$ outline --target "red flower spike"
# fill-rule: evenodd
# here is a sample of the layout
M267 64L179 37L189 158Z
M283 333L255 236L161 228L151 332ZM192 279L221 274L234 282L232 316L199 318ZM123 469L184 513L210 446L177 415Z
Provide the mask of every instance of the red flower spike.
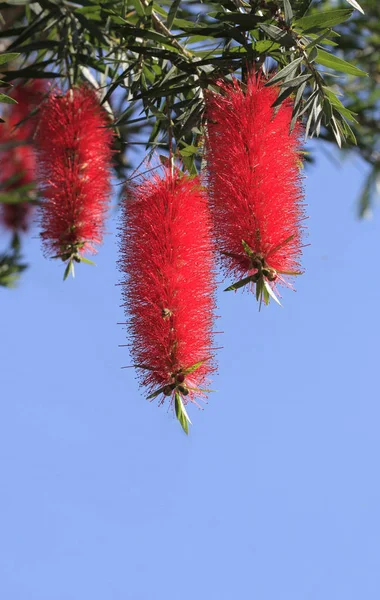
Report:
M123 280L123 297L129 318L128 327L131 338L131 353L139 374L141 385L148 387L149 399L160 397L160 404L169 396L178 419L187 434L189 421L185 406L190 402L197 404L196 399L204 397L209 390L204 389L210 375L214 370L212 342L215 281L210 219L207 200L197 178L192 179L176 171L172 174L170 168L165 168L163 177L156 176L140 185L131 187L124 205L121 233L121 252L120 267L125 276Z
M96 253L95 246L103 242L104 224L110 191L110 169L112 154L111 145L113 134L106 126L108 122L106 114L101 107L94 91L83 86L71 89L64 95L51 95L41 108L39 122L36 134L39 166L38 175L39 185L45 200L42 207L41 223L43 244L47 255L60 258L67 263L65 279L70 272L74 275L74 262L91 262L82 255L87 252Z
M283 276L300 274L300 259L302 243L301 220L305 217L302 202L303 193L300 172L301 127L297 125L291 134L292 102L288 99L277 110L271 107L278 95L278 87L264 87L265 80L251 73L244 91L240 82L234 80L232 84L220 83L221 94L209 93L206 100L207 134L206 144L207 172L217 248L221 254L226 273L239 280L226 290L234 290L247 285L255 289L257 299L268 304L271 297L277 301L273 289L278 283L289 284Z
M35 116L30 116L42 100L45 89L45 83L40 80L33 80L24 85L20 83L13 90L12 96L19 104L11 104L6 106L4 116L7 122L0 127L0 143L1 147L0 156L1 167L0 184L2 193L15 192L24 195L26 199L33 198L33 192L32 188L35 180L36 170L36 160L32 140L36 124ZM34 207L30 202L17 202L13 203L0 203L0 222L2 226L16 234L29 229Z

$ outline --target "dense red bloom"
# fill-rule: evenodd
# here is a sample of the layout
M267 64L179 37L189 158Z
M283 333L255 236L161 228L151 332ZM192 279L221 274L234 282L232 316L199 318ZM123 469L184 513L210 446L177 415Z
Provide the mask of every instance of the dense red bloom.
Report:
M18 103L10 105L11 109L7 118L7 124L11 127L15 127L15 133L18 139L31 140L35 130L37 118L36 110L41 103L47 92L46 84L44 80L38 79L34 79L24 83L20 82L15 86L11 93L12 98Z
M0 183L2 192L21 192L27 199L34 193L30 190L21 190L35 181L36 162L35 153L32 143L32 138L35 130L36 122L35 115L30 116L42 100L45 88L45 84L39 80L33 80L24 85L20 83L12 90L12 97L19 103L7 105L4 116L6 121L0 128L0 156L1 166ZM29 202L19 202L15 203L0 203L0 222L5 228L14 232L25 231L29 228L34 206Z
M278 95L278 87L264 87L265 82L260 76L250 75L245 91L237 79L231 84L220 83L221 94L209 93L206 106L207 126L206 154L207 158L207 173L217 246L222 256L226 273L242 280L230 289L235 289L246 283L251 285L256 284L256 295L268 302L274 283L285 281L281 275L298 273L302 242L300 222L304 216L302 204L302 188L300 174L300 129L298 125L290 134L290 124L292 117L292 101L286 100L277 112L272 106Z
M1 191L6 192L17 191L24 187L34 182L36 161L33 147L29 145L21 145L12 147L0 153L1 167ZM34 207L30 202L19 202L15 203L0 203L0 222L5 228L14 232L21 231L27 231L29 227ZM28 197L29 193L27 190L24 195ZM9 144L9 136L7 139Z
M110 171L112 132L107 127L107 117L100 105L95 92L83 86L69 90L65 95L51 94L40 110L39 122L36 134L36 140L38 151L38 175L39 185L45 200L43 204L41 221L42 229L41 235L47 255L59 256L64 260L79 260L84 252L96 252L94 246L102 242L105 216L110 192Z
M177 416L177 402L187 403L202 395L202 389L213 369L212 333L215 286L209 212L206 198L197 178L191 178L166 169L163 178L156 177L130 189L124 206L121 239L121 269L125 276L123 283L123 296L129 317L129 332L131 336L131 352L135 365L139 367L140 382L156 397L162 392L162 402L165 396L170 396L175 400Z

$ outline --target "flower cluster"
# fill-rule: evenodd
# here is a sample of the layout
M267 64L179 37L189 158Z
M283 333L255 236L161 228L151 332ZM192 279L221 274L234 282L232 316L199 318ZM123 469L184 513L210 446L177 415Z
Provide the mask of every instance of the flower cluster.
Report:
M107 126L107 117L100 105L95 92L85 86L72 88L65 94L51 94L41 108L36 138L39 164L38 177L40 189L44 199L41 220L42 231L41 235L47 255L60 258L68 263L66 274L73 272L74 262L87 261L82 255L87 252L96 252L95 247L102 242L105 218L110 191L110 173L112 132Z
M287 276L299 274L302 243L303 196L300 172L301 129L298 123L291 132L292 101L287 99L278 110L272 106L278 95L277 86L266 85L262 76L251 73L245 84L236 80L218 83L220 93L208 92L206 96L206 186L202 186L200 178L186 175L173 165L173 155L159 173L129 186L122 210L120 269L123 275L122 288L133 361L149 399L158 398L161 404L168 398L184 430L188 432L189 417L185 406L205 398L210 377L215 370L213 340L215 301L215 245L226 272L239 280L227 289L237 289L246 285L255 290L257 299L267 304L271 297L278 301L275 292L277 283L288 283ZM42 239L47 254L67 262L65 277L74 270L74 262L91 262L83 256L101 243L110 188L110 176L112 133L95 92L84 85L61 93L51 93L41 106L35 136L38 158L38 181L43 200L41 208ZM34 156L27 145L21 145L3 159L3 176L10 191L15 184L12 177L17 174L17 186L28 184L35 169ZM19 204L3 221L16 230L26 228L25 213ZM18 140L26 140L33 134L35 125L31 118L18 128ZM23 122L23 105L21 95L13 117Z
M301 221L304 217L300 171L300 128L298 124L291 133L292 101L286 100L278 110L272 106L278 95L278 90L275 86L267 88L262 77L251 74L245 87L235 79L232 84L220 83L220 94L209 93L206 106L207 126L206 154L207 162L207 172L216 243L226 272L240 280L227 289L236 289L247 284L256 288L256 297L268 303L271 296L276 298L272 289L276 283L286 283L284 276L299 274L302 238Z
M214 315L214 262L209 211L206 197L197 178L191 178L167 167L162 177L156 176L130 189L124 206L121 232L121 270L125 275L123 283L123 294L129 320L128 324L131 342L131 353L141 377L141 383L148 388L149 398L160 396L162 401L167 397L171 397L179 420L186 431L188 419L185 406L189 401L194 402L206 392L204 388L213 369L212 330Z

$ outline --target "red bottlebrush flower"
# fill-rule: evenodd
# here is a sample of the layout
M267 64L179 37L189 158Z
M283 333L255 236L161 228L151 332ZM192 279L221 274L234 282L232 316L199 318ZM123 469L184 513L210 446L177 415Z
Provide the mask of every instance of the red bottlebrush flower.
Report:
M18 83L14 88L12 92L12 98L17 101L17 104L12 104L7 119L7 124L11 127L15 127L15 135L20 140L31 140L35 130L37 118L36 110L43 100L47 90L45 81L40 79L36 79L22 83Z
M141 384L147 386L150 399L162 394L161 404L168 395L174 403L177 416L186 432L188 416L184 407L188 402L196 402L196 397L202 397L207 390L202 389L213 371L212 333L215 284L213 266L214 262L210 230L210 219L207 201L198 179L182 175L167 168L162 179L157 176L130 189L124 208L123 215L120 268L125 275L123 282L123 296L129 317L129 332L131 336L131 352L135 365L139 370Z
M6 122L0 129L0 153L1 167L0 184L2 193L13 192L18 192L28 199L33 198L34 191L29 186L35 182L36 160L32 140L36 123L35 116L30 116L42 100L46 84L40 80L33 80L24 85L20 83L13 89L12 97L19 103L6 106L4 115ZM0 222L3 227L15 233L25 231L29 228L34 208L30 202L17 202L13 203L0 203Z
M207 129L206 149L208 178L216 241L227 273L240 280L228 289L236 289L246 284L256 287L256 297L267 304L271 296L276 299L272 288L278 283L287 283L283 276L299 274L302 237L300 222L304 217L300 171L300 125L290 133L290 125L292 117L292 102L286 99L277 112L272 106L278 95L278 87L264 87L265 80L251 73L245 91L237 79L231 84L220 83L221 94L209 93L206 103Z
M2 168L1 179L0 183L2 193L21 191L26 186L34 183L36 162L33 148L29 145L11 147L5 151L0 153ZM34 207L30 202L23 202L7 203L5 202L0 204L0 221L3 227L15 233L28 230L32 216ZM25 197L29 195L31 191L25 191Z
M83 86L69 90L65 95L51 95L41 108L36 137L39 163L38 176L40 188L45 199L42 209L41 223L43 244L48 255L59 257L69 262L65 274L73 271L73 262L89 261L83 257L83 253L96 251L94 246L102 242L105 218L110 190L110 173L112 132L107 127L107 117L100 105L95 92Z

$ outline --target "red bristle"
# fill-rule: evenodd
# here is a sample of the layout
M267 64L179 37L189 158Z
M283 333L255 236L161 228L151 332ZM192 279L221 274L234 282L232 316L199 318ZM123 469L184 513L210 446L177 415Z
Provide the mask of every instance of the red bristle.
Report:
M131 353L142 384L152 393L165 386L169 386L161 399L179 392L184 404L206 394L203 388L214 370L212 342L213 338L212 329L214 318L214 294L215 288L213 251L210 233L210 220L207 200L198 180L166 168L162 178L155 176L139 185L130 188L124 207L121 234L121 254L120 267L125 276L123 282L123 296L129 320L128 326L131 339ZM190 374L185 371L200 363ZM179 385L189 391L184 396Z
M47 101L41 106L36 138L38 153L38 181L44 200L41 219L42 237L46 253L51 256L60 256L64 259L74 255L78 256L86 252L96 252L95 246L102 242L105 218L110 192L110 175L112 131L107 127L107 117L100 105L95 92L86 87L72 88L64 95L51 94Z
M272 106L278 95L278 87L264 87L265 82L262 77L251 74L245 88L235 79L232 84L220 83L221 94L209 93L206 102L207 132L206 148L207 172L217 248L221 254L226 273L240 279L257 274L256 281L263 271L270 274L267 281L271 287L278 282L286 282L282 275L299 272L302 241L302 230L300 223L304 216L302 201L303 196L300 169L301 131L298 125L290 133L290 125L292 117L292 101L286 100L277 111ZM248 247L244 248L243 239Z

